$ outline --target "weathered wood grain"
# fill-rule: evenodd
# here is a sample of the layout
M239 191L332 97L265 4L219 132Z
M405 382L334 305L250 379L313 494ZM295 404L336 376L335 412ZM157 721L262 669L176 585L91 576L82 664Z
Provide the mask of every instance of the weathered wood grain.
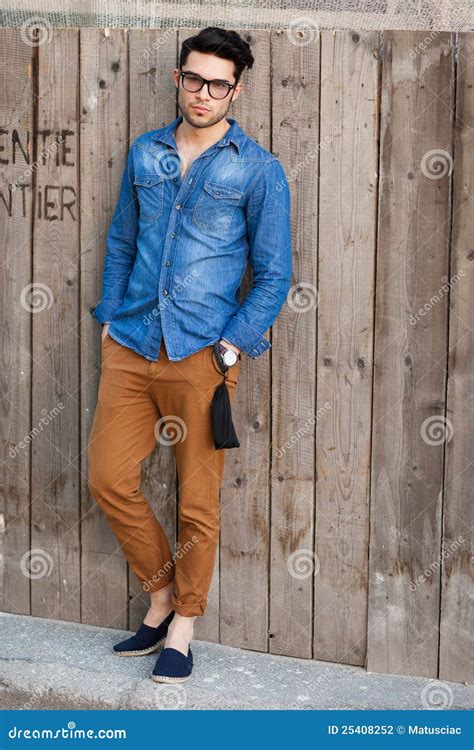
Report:
M316 465L317 469L316 502L316 551L319 569L315 577L314 628L314 658L360 665L365 663L367 622L367 549L369 532L370 424L371 417L375 250L377 199L379 37L377 33L327 33L322 34L321 128L319 226L318 386L317 391Z
M32 615L79 622L81 605L80 552L80 453L79 433L80 407L79 358L79 213L78 196L79 178L78 125L79 117L77 92L79 81L78 55L79 32L73 29L53 29L49 42L38 46L37 171L36 200L33 234L33 282L45 304L41 312L37 311L32 317L32 424L38 425L42 417L54 415L46 429L32 444L31 486L32 496L31 519L31 543L43 563L45 574L34 578L31 583Z
M31 449L30 423L31 419L31 354L30 350L32 315L29 311L36 296L28 288L31 283L32 228L35 180L33 138L34 47L26 45L22 39L20 29L0 29L0 125L1 130L0 169L1 327L1 406L2 444L0 480L0 607L3 611L30 615L30 579L27 572L31 569L30 558L30 497L31 489L29 476Z
M272 402L270 619L269 648L270 652L310 658L312 653L313 589L315 567L314 548L314 502L315 472L314 459L316 384L317 261L318 239L318 201L320 36L312 37L311 32L301 32L300 45L295 45L285 32L272 32L272 151L280 160L290 185L292 217L293 279L287 302L272 329Z
M452 244L451 254L448 383L447 408L451 439L446 441L446 464L444 490L443 539L441 560L442 582L440 624L440 655L439 678L474 683L473 639L474 603L472 532L474 525L474 499L473 488L474 450L472 437L474 430L474 379L473 372L474 350L474 310L472 302L474 295L474 99L474 73L472 62L474 55L474 34L461 34L459 41L459 52L454 145Z
M118 196L123 169L128 149L128 79L127 34L122 30L107 30L91 28L80 30L80 79L81 212L80 233L81 311L81 401L82 405L81 442L82 470L81 479L81 530L82 548L81 567L82 621L86 623L125 629L128 625L128 593L126 577L127 564L122 551L103 513L90 493L87 484L87 445L96 407L101 363L101 325L89 313L89 308L100 299L102 291L102 270L106 247L106 236Z
M420 313L441 288L449 272L450 169L454 84L453 36L442 32L425 47L421 33L386 33L382 83L380 186L379 197L372 442L371 516L367 666L370 671L438 676L438 632L440 577L436 572L426 585L417 585L418 577L439 558L441 542L441 497L443 482L443 443L433 434L445 417L448 305L443 294L426 315ZM435 153L448 168L437 172Z

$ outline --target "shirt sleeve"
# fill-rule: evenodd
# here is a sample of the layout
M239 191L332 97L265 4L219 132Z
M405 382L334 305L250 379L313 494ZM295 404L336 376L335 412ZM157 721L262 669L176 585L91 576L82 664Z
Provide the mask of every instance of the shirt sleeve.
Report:
M129 150L122 179L119 197L107 235L102 282L102 297L98 304L94 305L90 308L90 314L101 323L110 322L116 309L122 304L128 285L129 277L133 267L137 251L136 240L138 229L139 205L134 180L133 146Z
M221 334L221 338L236 346L252 358L256 358L272 346L264 336L265 331L271 326L277 317L284 303L291 285L292 263L291 225L290 218L290 194L286 175L279 161L276 158L265 165L252 189L247 202L246 215L250 262L253 273L253 285L237 312L230 320Z

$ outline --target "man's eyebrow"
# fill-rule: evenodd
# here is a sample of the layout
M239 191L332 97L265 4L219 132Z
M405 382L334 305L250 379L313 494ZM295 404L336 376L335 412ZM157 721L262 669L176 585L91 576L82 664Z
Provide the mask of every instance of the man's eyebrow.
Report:
M186 73L190 73L194 75L198 76L202 78L202 76L194 71L190 70L183 70L182 68L182 72ZM217 78L215 79L211 79L213 80L223 82L230 84L232 83L226 79L223 79Z

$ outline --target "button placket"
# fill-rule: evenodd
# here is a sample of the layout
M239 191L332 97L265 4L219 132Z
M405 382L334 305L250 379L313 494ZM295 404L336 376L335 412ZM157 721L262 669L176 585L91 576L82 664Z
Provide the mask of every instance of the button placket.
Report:
M201 169L202 165L197 162L205 155L201 153L193 162L189 169L188 178L181 182L177 193L175 197L176 202L174 206L176 211L181 211L188 195L191 191L194 180L194 173ZM169 241L176 239L178 235L178 230L179 214L171 212L170 219L172 223L168 229L167 238L165 242L163 255L166 259L163 264L167 268L172 267L172 260L166 256L171 252L172 248ZM164 283L169 287L171 286L171 275L167 279L165 275ZM169 292L163 289L163 295L166 296ZM169 232L170 228L173 231Z
M187 198L194 186L195 179L198 175L203 166L202 158L210 155L217 149L215 144L211 149L195 158L190 167L186 179L181 180L179 188L175 198L174 211L170 211L170 223L167 228L165 244L163 250L163 266L165 269L173 266L172 258L167 257L174 249L172 242L178 237L179 231L179 223L181 216L181 210ZM162 270L159 280L158 289L158 300L162 296L168 300L169 289L172 289L172 270L168 274ZM171 305L166 303L161 311L160 318L161 327L163 330L164 324L164 319ZM160 288L163 289L160 295Z

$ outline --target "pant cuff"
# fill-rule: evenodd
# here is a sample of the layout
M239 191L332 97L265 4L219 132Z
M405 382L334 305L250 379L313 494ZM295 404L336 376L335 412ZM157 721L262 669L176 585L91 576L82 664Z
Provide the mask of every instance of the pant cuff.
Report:
M163 588L173 581L175 577L174 568L164 576L155 581L151 579L140 581L140 586L143 591L147 593L153 593Z
M181 604L177 602L174 596L173 596L171 601L171 605L175 612L180 615L187 617L200 616L204 615L206 606L206 602L201 603L185 604Z

